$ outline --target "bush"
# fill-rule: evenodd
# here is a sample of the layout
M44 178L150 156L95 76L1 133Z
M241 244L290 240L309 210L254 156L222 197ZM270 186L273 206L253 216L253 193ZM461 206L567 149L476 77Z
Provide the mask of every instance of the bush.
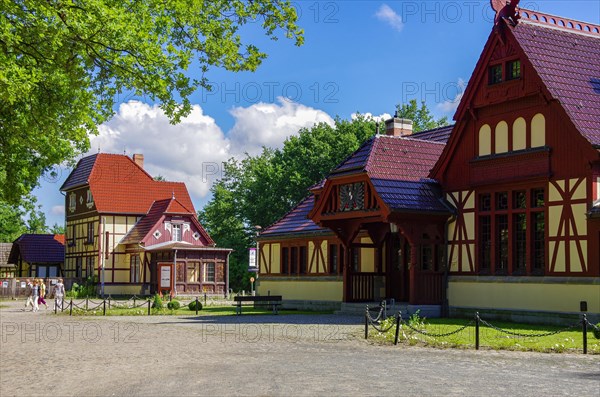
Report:
M189 310L194 311L196 311L196 304L198 307L197 311L198 310L202 310L202 303L199 301L193 300L195 301L190 302L188 305Z
M600 339L600 323L597 323L595 327L593 327L593 334L596 339Z
M167 308L171 310L176 310L180 308L180 302L176 300L173 300L167 303Z
M159 310L163 308L163 302L159 295L157 293L154 297L154 300L152 304L152 308Z
M85 298L96 297L97 295L96 291L97 287L97 281L98 283L97 277L88 277L84 282L84 284L80 285L77 283L73 283L71 289L66 292L66 297L79 298Z

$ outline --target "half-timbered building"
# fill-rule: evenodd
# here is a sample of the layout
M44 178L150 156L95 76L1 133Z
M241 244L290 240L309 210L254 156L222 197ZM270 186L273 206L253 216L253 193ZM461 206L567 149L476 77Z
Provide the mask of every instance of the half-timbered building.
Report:
M259 292L269 291L302 300L318 299L341 302L364 301L391 298L415 305L437 305L455 314L484 309L505 316L530 316L563 313L567 316L583 309L600 316L600 26L518 8L503 2L492 2L498 15L454 117L456 124L449 130L409 134L404 120L392 119L386 124L390 136L374 136L318 185L304 202L261 234Z
M65 277L78 280L90 278L97 281L105 294L147 294L167 290L179 293L189 293L226 294L228 290L228 260L230 249L218 248L199 222L185 184L178 182L155 181L143 168L143 155L135 154L133 158L123 155L98 153L80 160L61 188L65 193L66 205L66 230Z

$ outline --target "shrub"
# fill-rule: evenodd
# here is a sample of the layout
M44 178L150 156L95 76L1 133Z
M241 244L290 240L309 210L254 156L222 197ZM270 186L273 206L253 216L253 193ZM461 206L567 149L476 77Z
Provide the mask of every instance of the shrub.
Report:
M597 323L595 327L593 327L593 334L596 339L600 339L600 323Z
M176 310L180 308L180 302L176 300L173 300L167 303L167 308L171 310Z
M194 311L196 311L196 304L198 307L197 311L198 310L202 310L202 303L199 301L193 300L195 301L190 302L188 305L189 310Z
M163 302L159 295L157 293L154 297L154 300L152 304L152 308L159 310L163 308Z

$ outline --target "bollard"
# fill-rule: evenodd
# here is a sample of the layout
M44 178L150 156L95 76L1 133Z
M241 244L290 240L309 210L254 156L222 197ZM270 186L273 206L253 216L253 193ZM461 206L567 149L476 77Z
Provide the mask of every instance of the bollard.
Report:
M111 298L109 295L108 300L108 307L110 311L111 308Z
M479 342L480 344L479 337L479 329L480 321L479 314L480 313L476 312L475 323L475 344L476 350L479 350Z
M88 299L90 298L86 297L85 308L86 312L88 309Z
M582 322L583 342L583 354L587 354L587 318L586 314L583 314Z
M208 294L204 293L204 303L205 307L207 303L207 295Z
M64 296L61 302L61 312L65 311L64 310Z
M136 305L136 299L134 295L133 300L133 306L135 309Z
M73 303L73 299L71 297L70 304L70 308L69 315L72 316Z
M106 314L106 300L103 300L103 316L107 315Z
M57 298L54 298L54 311L56 315L57 313L57 308L58 310L57 303Z
M396 330L395 334L395 338L394 345L396 345L398 344L399 334L399 329L401 321L401 311L399 311L397 315Z
M368 310L368 306L366 307L365 316L365 339L368 339L368 330L369 320L368 318L369 314Z
M196 315L198 315L198 306L199 304L198 297L196 297L196 305L195 307L196 311Z
M151 303L149 299L148 301L148 316L150 316L151 307Z

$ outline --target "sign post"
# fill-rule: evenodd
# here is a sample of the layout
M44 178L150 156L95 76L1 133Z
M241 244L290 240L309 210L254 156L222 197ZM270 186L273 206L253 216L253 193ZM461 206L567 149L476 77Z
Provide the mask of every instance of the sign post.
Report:
M254 286L255 278L253 277L250 278L251 286L251 295L254 296L255 296Z
M171 293L173 289L173 264L169 263L160 263L159 266L159 283L158 288L160 292L167 290Z

